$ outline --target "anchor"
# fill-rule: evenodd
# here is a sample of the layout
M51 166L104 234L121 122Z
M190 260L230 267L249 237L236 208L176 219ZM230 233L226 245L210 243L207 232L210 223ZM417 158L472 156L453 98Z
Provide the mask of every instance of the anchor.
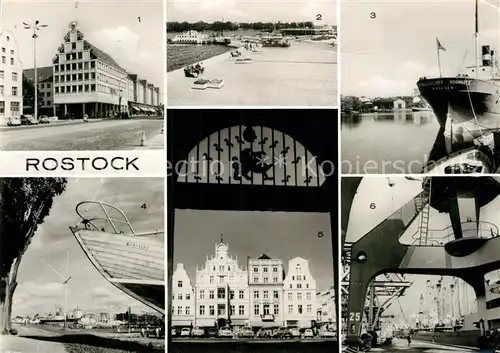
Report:
M452 276L460 278L473 287L477 298L478 315L481 320L482 336L478 341L478 347L495 347L496 339L491 337L487 318L485 274L500 268L500 239L496 225L480 220L481 209L500 195L500 183L493 177L428 177L423 180L421 192L372 229L353 244L350 265L347 336L347 346L360 348L360 339L365 301L369 285L378 275L389 273ZM440 213L448 214L450 221L449 234L441 237L430 237L427 230L429 213L431 209ZM418 233L420 237L414 240L413 244L405 245L401 243L400 239L419 216L421 217ZM474 206L473 216L467 214L465 223L459 203L465 199L473 200ZM346 203L350 213L353 204Z

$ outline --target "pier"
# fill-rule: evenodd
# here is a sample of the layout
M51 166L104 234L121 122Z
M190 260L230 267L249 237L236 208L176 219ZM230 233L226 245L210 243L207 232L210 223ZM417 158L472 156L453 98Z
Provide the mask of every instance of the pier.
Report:
M337 106L337 71L336 52L331 44L324 42L293 42L289 48L261 48L262 52L258 53L240 49L243 58L252 58L252 64L235 64L235 59L231 58L229 52L203 61L205 71L202 77L209 79L224 79L224 86L220 89L192 90L191 86L195 79L185 77L183 69L178 69L167 74L167 103L170 107L181 106Z

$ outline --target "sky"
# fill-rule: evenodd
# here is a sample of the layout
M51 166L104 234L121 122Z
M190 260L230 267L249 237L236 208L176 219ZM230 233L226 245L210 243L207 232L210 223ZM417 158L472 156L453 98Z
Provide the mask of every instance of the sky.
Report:
M64 35L69 31L69 23L74 20L78 22L77 28L84 34L86 40L113 57L123 68L157 86L163 91L164 81L164 38L163 5L162 0L134 0L116 1L94 0L67 0L47 1L3 0L2 28L11 31L17 40L20 54L20 58L24 68L33 68L33 43L30 32L24 29L23 22L32 24L36 20L49 26L41 29L37 43L37 67L51 66L53 58L63 40Z
M251 1L245 0L169 0L167 3L167 20L181 22L186 21L191 23L201 21L209 22L222 21L220 20L235 22L292 22L311 21L320 24L336 25L337 14L335 1L331 0L308 1L304 0L255 0ZM322 21L316 21L316 14L322 14Z
M135 178L108 178L104 179L92 178L69 178L65 192L56 198L50 212L35 234L32 242L23 257L18 274L18 286L14 295L13 316L32 316L37 313L42 315L55 312L57 304L63 311L65 299L61 276L66 278L66 273L72 277L68 284L68 311L78 308L88 312L125 312L130 305L134 313L153 311L116 288L105 280L94 267L84 253L69 229L70 226L75 226L79 220L74 208L79 202L87 200L99 200L119 207L127 216L137 232L164 230L164 207L163 178L150 178L139 180ZM139 207L144 203L148 204L146 210ZM90 208L88 212L96 214L94 208ZM66 253L69 258L69 267L66 263ZM127 193L122 192L129 189Z
M340 40L342 91L342 95L370 96L368 97L411 95L420 76L435 77L439 76L436 37L447 51L440 51L440 57L443 76L449 75L456 76L467 49L469 53L465 61L466 65L474 65L474 47L473 43L474 25L474 0L415 1L409 0L387 1L365 1L351 0L341 2ZM500 49L499 26L499 13L496 8L486 4L485 0L480 0L479 13L480 45L490 45L494 49ZM375 13L375 18L371 18L371 13ZM499 0L489 0L493 3Z
M347 232L346 241L353 242L359 239L383 220L417 195L421 190L421 180L408 180L403 177L377 177L373 178L364 178L357 191L351 211ZM414 284L399 301L408 318L420 308L420 296L425 290L427 280L436 281L440 278L437 276L407 275L406 279ZM481 208L480 220L500 225L500 196ZM440 214L432 208L429 218L429 238L443 233L435 230L442 229L450 225L449 214ZM473 200L459 200L460 214L462 219L474 214ZM410 244L413 240L412 236L416 233L418 225L418 218L408 228L400 239L402 244ZM392 314L401 314L400 305L396 302L391 307L387 313ZM486 275L486 278L496 280L500 278L499 270ZM376 203L376 208L367 212L370 203ZM469 293L473 293L472 288Z
M333 285L333 261L330 222L329 214L307 213L219 211L176 210L175 223L174 254L174 267L178 263L183 263L193 285L196 279L196 266L203 267L207 256L211 257L215 252L215 244L220 241L222 232L224 241L228 244L230 256L238 256L239 266L246 268L246 261L247 255L256 258L265 253L272 258L283 259L286 271L289 260L295 257L301 257L309 260L309 267L312 275L316 281L317 290L325 290ZM325 234L321 238L317 235L320 230Z

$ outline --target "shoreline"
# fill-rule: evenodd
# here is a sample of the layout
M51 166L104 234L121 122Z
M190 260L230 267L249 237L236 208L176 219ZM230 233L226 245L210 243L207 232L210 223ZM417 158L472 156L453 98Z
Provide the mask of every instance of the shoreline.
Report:
M194 64L199 62L203 62L205 64L209 60L215 57L222 55L227 55L231 51L235 50L240 47L231 44L222 46L223 45L203 45L203 47L220 47L226 49L221 51L217 50L217 52L210 55L210 53L203 53L197 58L189 58L189 60L183 63L181 67L175 67L178 65L174 65L174 68L169 70L168 65L168 48L169 46L189 48L195 45L183 45L167 44L167 75L171 73L179 70L183 70L186 66Z

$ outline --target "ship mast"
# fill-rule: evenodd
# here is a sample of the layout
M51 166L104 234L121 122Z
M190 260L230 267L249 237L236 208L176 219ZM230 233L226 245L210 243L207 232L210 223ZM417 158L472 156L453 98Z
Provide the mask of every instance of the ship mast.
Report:
M475 3L475 33L474 37L475 41L475 56L476 78L479 78L479 42L478 38L479 34L479 30L478 9L478 1L480 0L476 0Z

